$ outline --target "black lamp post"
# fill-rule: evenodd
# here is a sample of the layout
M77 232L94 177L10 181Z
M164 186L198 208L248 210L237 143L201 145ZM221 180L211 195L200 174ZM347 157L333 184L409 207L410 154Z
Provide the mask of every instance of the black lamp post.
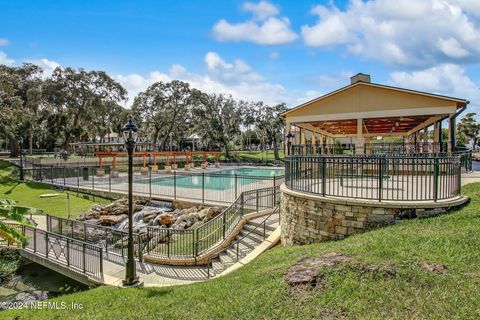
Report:
M123 282L124 286L130 286L138 284L139 280L136 274L134 255L133 228L133 199L132 193L133 171L133 153L138 135L138 129L130 116L128 121L122 129L123 133L123 137L125 142L128 154L128 249L126 267L126 276Z
M287 153L289 156L291 151L291 147L293 136L293 134L289 131L287 135L286 134L287 146Z
M23 144L23 139L20 137L18 140L19 146L20 164L20 181L24 181L23 161L23 152L22 148Z

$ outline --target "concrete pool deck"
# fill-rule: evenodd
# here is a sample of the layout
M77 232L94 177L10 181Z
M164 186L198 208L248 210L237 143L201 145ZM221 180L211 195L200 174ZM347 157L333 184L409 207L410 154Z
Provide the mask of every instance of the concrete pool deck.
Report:
M253 167L243 166L222 166L217 168L211 167L204 169L197 167L188 171L181 169L167 173L164 170L145 175L135 171L133 178L133 194L137 196L169 201L176 200L181 200L212 205L227 206L234 202L242 192L258 189L279 186L284 180L283 175L271 176L251 176L243 175L221 174L225 171L238 169L285 170L281 167L257 166ZM128 178L126 172L120 171L117 178L107 174L101 177L89 175L87 181L81 176L52 179L44 179L44 182L50 183L89 193L93 192L100 196L110 197L126 195L128 190ZM214 184L219 184L222 189L213 187L209 188L210 179L215 179ZM162 185L154 183L158 179L172 182ZM185 185L185 181L181 180L189 177L186 185L190 182L196 184L191 187ZM208 176L218 172L220 176ZM203 178L205 188L201 187ZM175 184L174 179L181 183Z

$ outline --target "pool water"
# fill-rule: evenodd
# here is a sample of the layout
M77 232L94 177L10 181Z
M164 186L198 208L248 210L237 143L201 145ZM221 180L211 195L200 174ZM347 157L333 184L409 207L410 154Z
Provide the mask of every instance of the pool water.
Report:
M175 183L173 176L157 178L152 178L152 185L173 187L188 188L201 189L203 185L205 189L218 190L224 190L248 184L257 182L268 181L264 178L273 178L275 176L284 175L284 169L272 169L250 168L234 168L236 169L231 169L205 173L205 180L203 183L201 174L196 175L177 173ZM148 179L147 181L143 181L143 183L148 183Z

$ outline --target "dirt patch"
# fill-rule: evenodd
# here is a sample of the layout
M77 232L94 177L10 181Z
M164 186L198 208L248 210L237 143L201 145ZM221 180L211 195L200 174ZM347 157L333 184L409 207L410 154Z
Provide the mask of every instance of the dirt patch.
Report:
M332 252L322 257L309 257L303 258L298 261L287 269L287 273L283 279L291 286L308 285L315 287L318 283L318 278L320 274L319 269L324 266L331 267L344 262L349 261L353 258L349 255L341 253L336 253Z
M480 277L480 273L474 272L468 272L463 274L465 275L465 276L469 278L476 278Z
M345 310L338 309L334 308L326 308L321 310L319 319L318 317L313 320L330 320L347 319L347 314Z
M300 299L304 297L309 296L315 292L317 290L324 288L325 284L325 279L323 275L322 274L318 274L311 282L305 284L291 285L289 287L286 293L287 297L295 299L299 298Z
M397 276L396 275L396 270L394 266L392 265L387 265L369 264L357 263L353 265L354 268L366 273L372 273L379 274L383 277L388 278Z
M447 266L440 264L431 263L423 261L419 265L421 268L427 271L436 273L441 274L447 271Z

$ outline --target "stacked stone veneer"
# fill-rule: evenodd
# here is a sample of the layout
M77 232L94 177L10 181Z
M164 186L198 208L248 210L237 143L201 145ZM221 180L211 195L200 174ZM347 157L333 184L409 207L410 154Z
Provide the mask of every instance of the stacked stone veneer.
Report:
M379 202L357 201L353 200L324 198L297 192L286 192L287 188L283 184L282 189L280 209L281 231L281 240L283 245L304 244L328 240L342 239L349 235L392 224L402 219L420 217L428 217L444 212L446 208L450 207L450 204L439 204L429 208L416 208L414 203L410 209L403 206ZM456 205L466 202L468 198L461 198L456 201Z

